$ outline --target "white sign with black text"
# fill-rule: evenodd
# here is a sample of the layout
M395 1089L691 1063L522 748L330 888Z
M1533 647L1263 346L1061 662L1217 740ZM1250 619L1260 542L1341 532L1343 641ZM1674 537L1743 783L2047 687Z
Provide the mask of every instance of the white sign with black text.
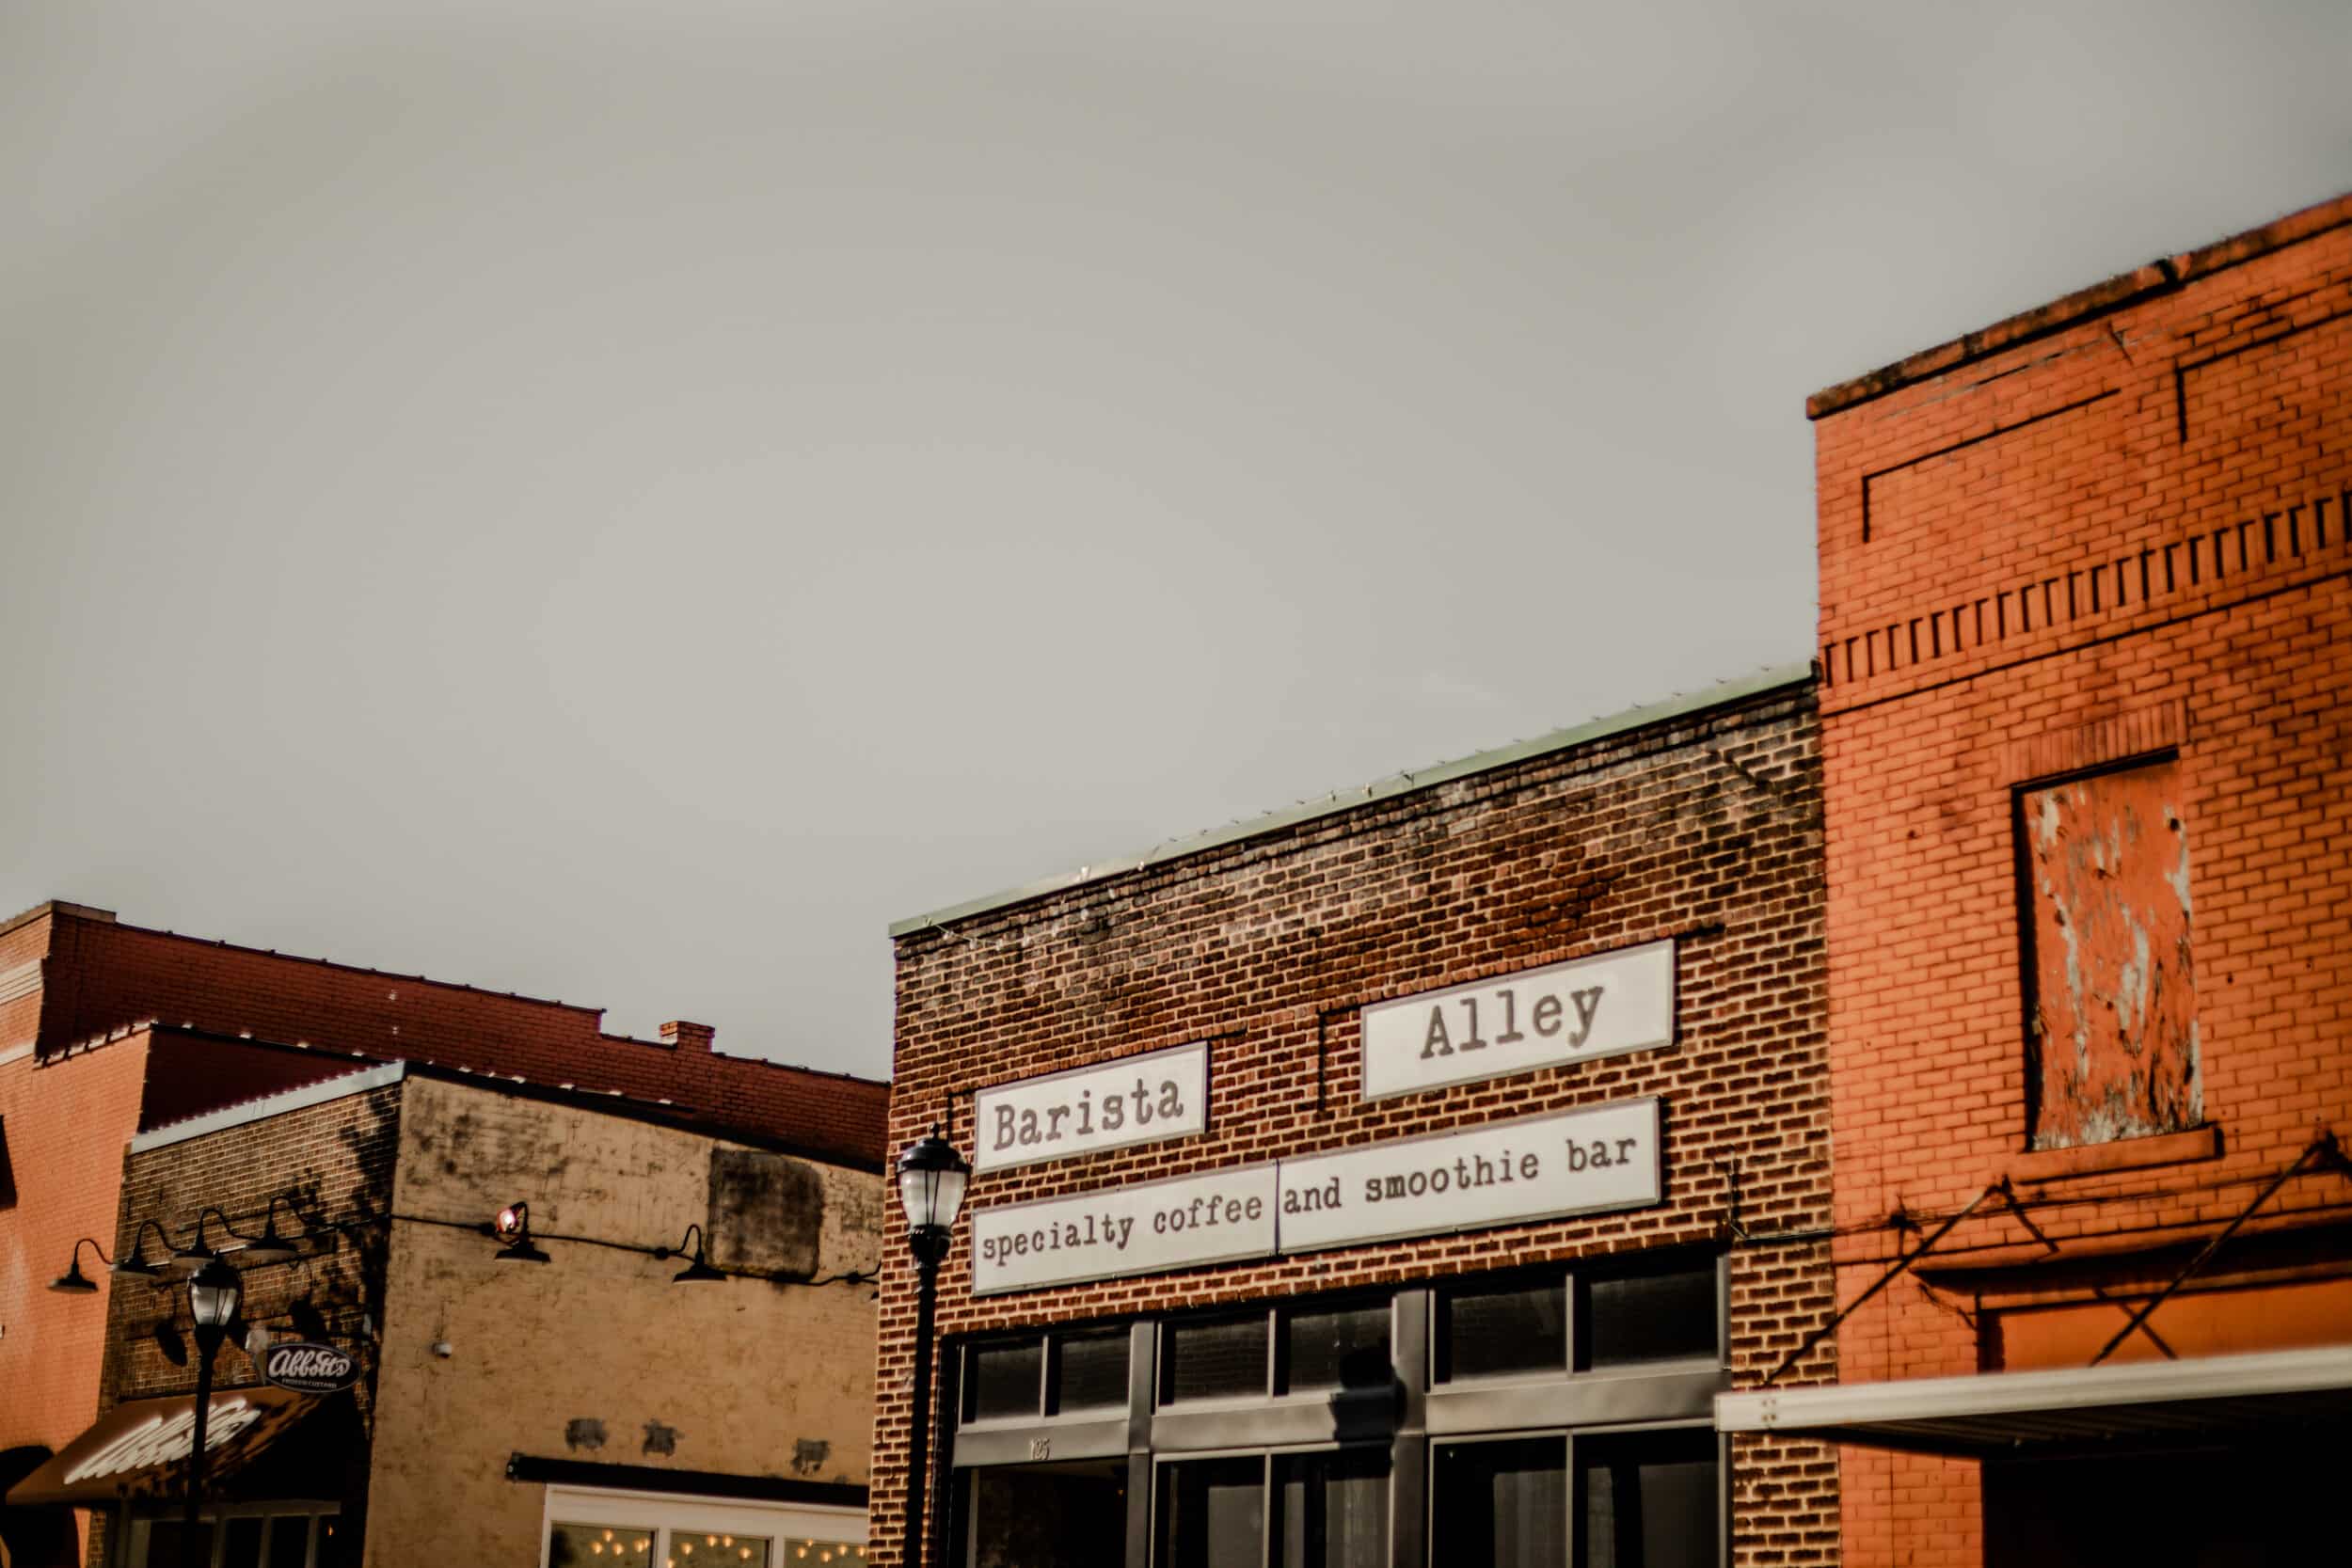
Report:
M1582 1213L1648 1207L1663 1199L1660 1101L1650 1097L1552 1115L1518 1118L1459 1131L1279 1162L1278 1247L1285 1254L1392 1238L1428 1235Z
M977 1295L1270 1256L1276 1247L1276 1165L1264 1164L1063 1198L977 1210L972 1215L973 1294Z
M1675 1035L1675 947L1668 940L1366 1006L1361 1011L1362 1099L1367 1101L1671 1044Z
M1206 1127L1210 1046L1204 1041L1089 1067L981 1088L975 1095L975 1168L983 1171L1200 1133Z

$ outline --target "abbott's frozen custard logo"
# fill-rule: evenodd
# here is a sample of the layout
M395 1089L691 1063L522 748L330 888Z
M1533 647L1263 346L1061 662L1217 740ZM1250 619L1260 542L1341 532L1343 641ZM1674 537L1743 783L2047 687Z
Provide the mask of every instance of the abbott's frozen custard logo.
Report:
M273 1345L264 1355L262 1369L266 1382L302 1393L327 1393L349 1386L357 1378L357 1360L348 1353L332 1346L307 1342L289 1342Z
M121 1434L70 1468L64 1479L67 1484L187 1460L192 1453L195 1413L191 1408L168 1416L159 1415ZM205 1444L208 1453L261 1420L262 1412L246 1401L238 1400L214 1404L209 1413Z

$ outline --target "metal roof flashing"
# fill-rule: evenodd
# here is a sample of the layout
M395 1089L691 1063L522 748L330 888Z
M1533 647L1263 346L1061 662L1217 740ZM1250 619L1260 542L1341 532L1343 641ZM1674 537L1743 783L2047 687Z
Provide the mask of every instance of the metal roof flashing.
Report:
M1694 692L1639 706L1422 769L1394 773L1367 784L1161 844L1139 855L1083 866L1077 871L993 893L892 923L888 934L894 942L967 919L1367 806L1394 797L1452 783L1538 756L1570 749L1809 682L1815 672L1809 663L1775 666Z

